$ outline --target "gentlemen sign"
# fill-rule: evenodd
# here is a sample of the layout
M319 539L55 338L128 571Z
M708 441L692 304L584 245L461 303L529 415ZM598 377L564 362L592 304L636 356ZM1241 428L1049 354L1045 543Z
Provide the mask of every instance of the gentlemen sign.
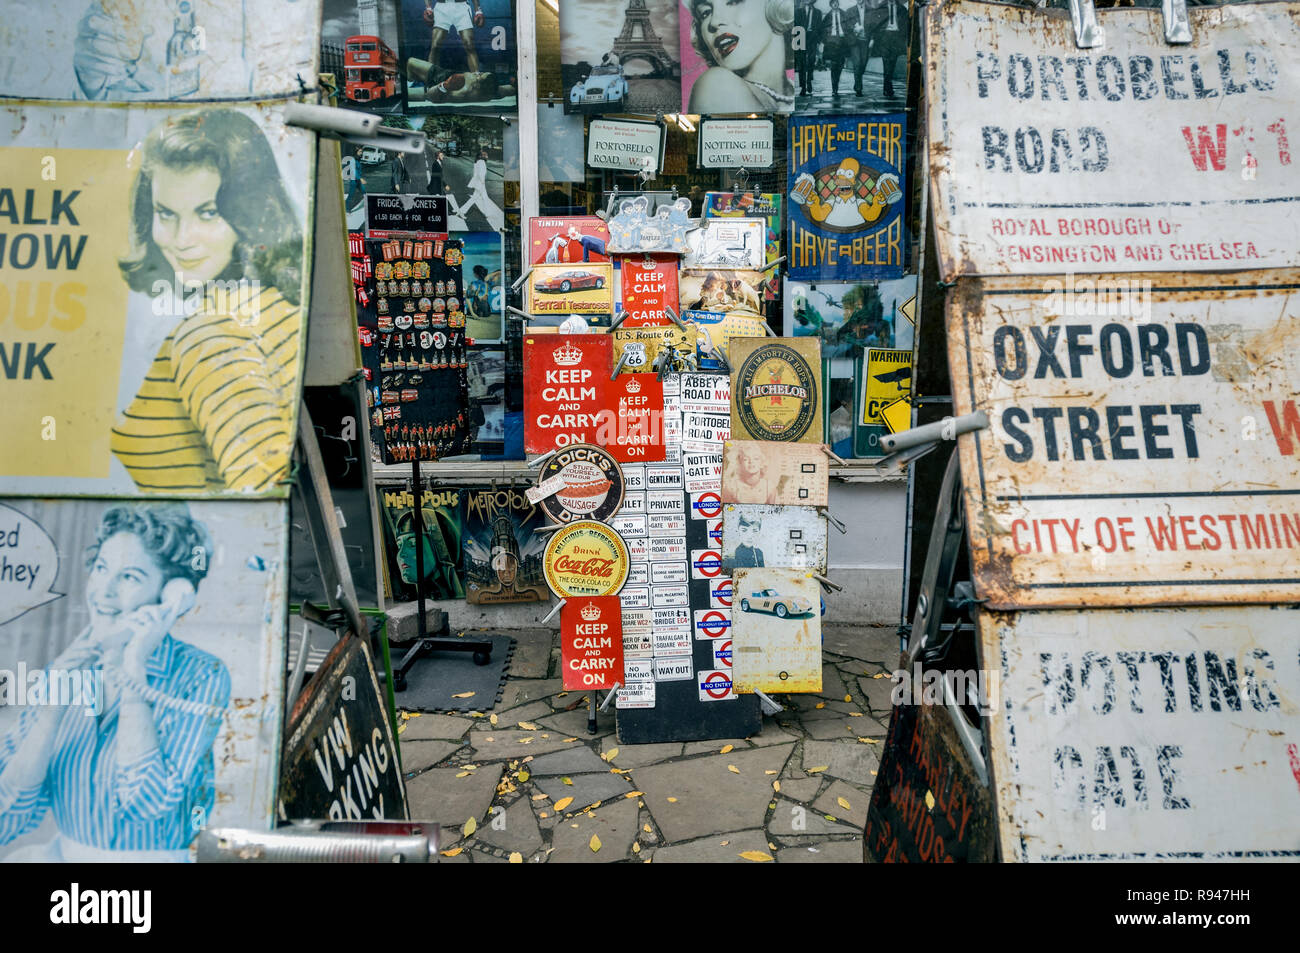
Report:
M943 276L1058 273L1068 271L1197 271L1294 266L1300 262L1300 180L1289 139L1300 127L1300 60L1294 55L1300 36L1294 3L1189 9L1194 43L1175 47L1165 43L1160 9L1105 11L1105 46L1088 51L1077 48L1069 19L993 4L931 4L925 12L932 181L939 256Z
M1213 283L1159 275L1060 280L986 279L955 288L948 302L949 349L956 414L986 410L991 425L960 441L976 588L991 608L1146 603L1290 602L1300 599L1300 332L1300 270L1215 276Z
M772 119L702 119L699 124L698 139L698 163L701 168L742 168L754 170L770 168L773 162L774 125Z

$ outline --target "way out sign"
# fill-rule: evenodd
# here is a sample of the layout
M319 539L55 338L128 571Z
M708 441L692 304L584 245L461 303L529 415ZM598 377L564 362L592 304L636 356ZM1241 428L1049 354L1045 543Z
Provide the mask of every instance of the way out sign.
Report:
M623 646L621 610L619 596L568 596L561 612L561 656L563 688L567 690L612 689L615 683L623 681Z

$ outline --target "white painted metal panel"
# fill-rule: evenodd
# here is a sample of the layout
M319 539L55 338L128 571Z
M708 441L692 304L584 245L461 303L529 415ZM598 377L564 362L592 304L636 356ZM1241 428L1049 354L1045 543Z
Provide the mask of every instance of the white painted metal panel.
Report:
M1000 701L988 723L1003 858L1025 861L1300 859L1300 796L1296 739L1300 737L1300 658L1295 637L1300 611L1281 607L984 613L979 622L984 666L1000 672Z

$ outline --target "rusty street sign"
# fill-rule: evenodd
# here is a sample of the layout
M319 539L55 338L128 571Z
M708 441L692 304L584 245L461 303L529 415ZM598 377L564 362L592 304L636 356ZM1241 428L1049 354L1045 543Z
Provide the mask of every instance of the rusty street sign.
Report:
M949 354L956 414L987 411L989 428L959 439L976 589L992 608L1296 601L1300 592L1300 271L1285 270L1204 278L1151 275L1039 280L1015 279L962 280L948 303Z
M1069 17L1000 4L947 3L925 7L929 157L938 253L943 276L1058 273L1068 271L1212 271L1300 265L1300 179L1288 139L1300 128L1299 5L1281 2L1189 9L1193 43L1174 47L1165 42L1161 9L1107 10L1099 19L1105 31L1104 46L1078 49Z
M980 614L980 641L985 667L1000 672L1001 706L988 721L1002 858L1025 861L1124 861L1300 858L1300 829L1296 825L1300 678L1294 633L1300 614L1293 606Z

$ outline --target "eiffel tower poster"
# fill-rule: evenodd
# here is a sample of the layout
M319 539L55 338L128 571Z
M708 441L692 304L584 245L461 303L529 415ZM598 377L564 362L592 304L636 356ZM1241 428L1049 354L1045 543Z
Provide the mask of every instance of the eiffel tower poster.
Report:
M680 110L680 55L677 41L679 6L676 0L565 0L560 6L560 23L563 99L566 112L628 112L637 113L676 112Z

